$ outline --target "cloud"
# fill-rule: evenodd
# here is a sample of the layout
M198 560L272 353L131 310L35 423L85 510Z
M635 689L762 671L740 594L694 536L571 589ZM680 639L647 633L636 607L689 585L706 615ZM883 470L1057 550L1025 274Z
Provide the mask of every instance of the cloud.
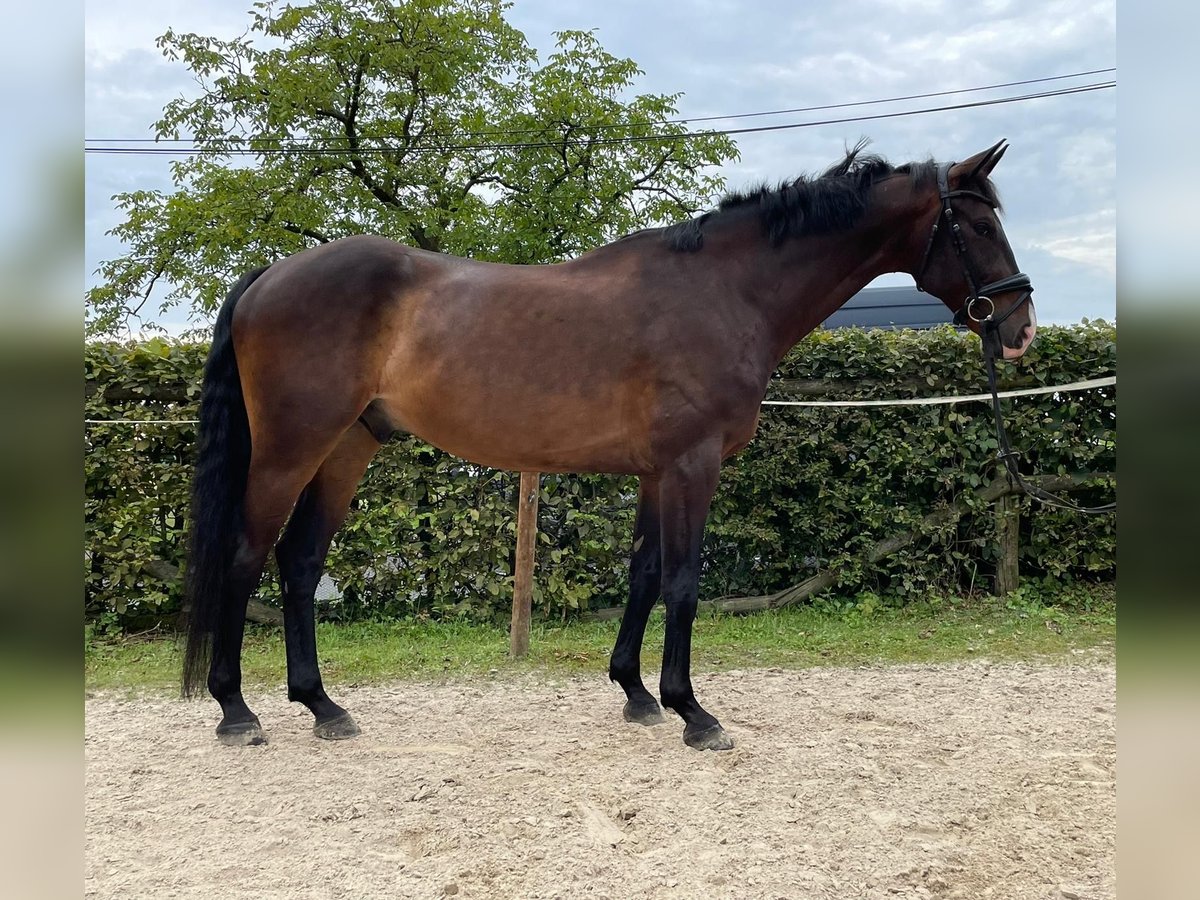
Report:
M1115 236L1113 232L1094 232L1092 233L1057 239L1036 245L1057 257L1079 263L1098 270L1115 277L1116 272L1114 250Z
M1116 273L1116 211L1114 207L1064 219L1043 223L1040 237L1029 241L1029 246L1037 248L1055 257L1083 265L1114 278Z

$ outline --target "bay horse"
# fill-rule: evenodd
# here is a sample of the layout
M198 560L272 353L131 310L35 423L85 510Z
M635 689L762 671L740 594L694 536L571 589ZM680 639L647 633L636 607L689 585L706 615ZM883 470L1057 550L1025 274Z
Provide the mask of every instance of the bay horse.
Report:
M317 737L340 740L360 733L352 716L326 695L318 668L313 597L330 543L372 456L394 433L406 432L477 465L509 470L624 474L639 476L628 602L608 671L625 692L624 720L644 724L662 722L662 708L640 678L640 652L649 611L661 595L667 614L659 698L684 720L683 742L696 749L729 749L733 741L695 697L690 678L691 631L697 608L701 539L722 461L751 442L770 375L787 351L876 276L905 271L1008 359L1028 349L1036 329L1029 278L1020 272L998 219L999 201L989 176L1007 148L1004 141L957 164L928 161L895 166L864 152L865 140L824 173L725 196L717 209L676 225L639 231L569 261L547 265L503 265L426 252L374 236L348 237L302 251L240 278L219 311L203 379L186 582L187 638L183 672L184 695L195 696L203 680L223 711L217 738L228 744L263 743L266 736L241 694L240 656L247 603L274 545L282 585L289 698L313 712Z

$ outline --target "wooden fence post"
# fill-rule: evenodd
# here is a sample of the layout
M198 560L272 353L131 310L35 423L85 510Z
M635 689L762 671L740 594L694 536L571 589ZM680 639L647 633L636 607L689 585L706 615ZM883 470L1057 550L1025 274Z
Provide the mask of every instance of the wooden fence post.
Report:
M1020 506L1019 497L1015 494L1009 494L999 498L995 508L998 551L995 585L995 595L1003 597L1017 589L1019 581L1019 566L1018 562L1020 519Z
M512 618L510 637L510 653L513 658L525 655L529 649L532 594L540 473L532 472L521 472L518 507L517 541L514 580Z

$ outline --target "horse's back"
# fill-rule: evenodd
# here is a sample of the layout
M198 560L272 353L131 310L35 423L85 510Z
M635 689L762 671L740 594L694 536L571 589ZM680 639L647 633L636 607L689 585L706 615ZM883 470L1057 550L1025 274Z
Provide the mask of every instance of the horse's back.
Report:
M235 316L234 341L254 422L306 422L321 435L351 427L369 404L392 425L467 459L497 468L642 473L654 467L651 458L675 452L653 435L655 421L686 419L692 425L672 432L706 428L724 402L714 385L729 380L729 371L710 362L736 352L742 338L717 319L696 313L696 285L663 278L652 255L636 242L621 243L563 265L521 266L472 261L410 248L381 237L353 237L308 250L273 265L243 298Z

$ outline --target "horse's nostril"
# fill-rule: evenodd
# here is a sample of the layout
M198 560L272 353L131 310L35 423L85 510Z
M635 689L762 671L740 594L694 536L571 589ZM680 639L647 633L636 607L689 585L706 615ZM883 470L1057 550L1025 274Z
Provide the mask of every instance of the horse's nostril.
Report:
M1027 347L1032 341L1035 333L1035 329L1029 325L1025 325L1018 330L1005 342L1008 347L1015 350L1020 350Z

